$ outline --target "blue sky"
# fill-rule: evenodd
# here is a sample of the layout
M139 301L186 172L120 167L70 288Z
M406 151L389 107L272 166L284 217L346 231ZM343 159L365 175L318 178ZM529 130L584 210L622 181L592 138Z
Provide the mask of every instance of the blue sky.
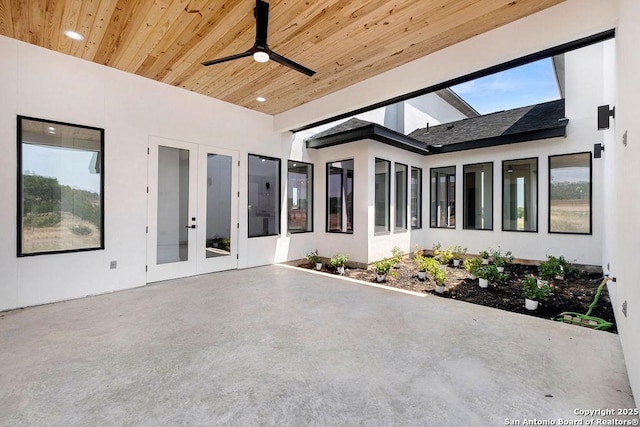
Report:
M451 87L454 91L481 114L486 114L558 99L560 96L551 58L541 60Z

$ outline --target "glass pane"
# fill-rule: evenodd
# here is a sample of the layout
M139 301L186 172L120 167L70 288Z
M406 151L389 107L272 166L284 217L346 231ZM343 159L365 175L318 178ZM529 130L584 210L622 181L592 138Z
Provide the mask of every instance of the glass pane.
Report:
M550 157L550 211L549 228L550 232L571 233L582 233L587 234L591 232L591 153L586 153Z
M389 206L390 202L390 162L385 160L375 159L375 207L374 211L375 215L375 232L386 232L390 230L389 222L390 212Z
M431 169L431 227L436 228L455 228L455 166L449 167Z
M249 155L249 194L248 205L249 217L249 237L254 237L274 235L279 234L280 216L280 185L279 181L280 177L280 160L256 155Z
M395 166L395 231L403 231L407 229L407 167L408 166L396 163Z
M413 167L411 169L411 227L415 229L421 228L421 197L422 169Z
M102 248L102 133L101 129L87 128L44 121L21 118L20 123L21 194L22 202L18 207L21 223L20 254L28 254L98 248Z
M503 229L507 231L537 231L537 158L523 159L503 162Z
M189 151L170 147L158 146L158 171L157 242L157 264L179 262L188 260L188 248L189 230L186 226L190 223L188 217L189 195Z
M313 230L312 219L312 189L313 165L299 162L288 161L287 189L288 223L288 232L304 232Z
M229 156L213 154L207 154L207 182L206 211L206 246L205 248L206 258L226 256L230 256L231 246L231 188L232 158Z
M484 229L489 230L493 229L493 216L492 212L493 204L493 163L482 163L484 164L465 165L463 170L464 182L463 180L464 196L464 229Z

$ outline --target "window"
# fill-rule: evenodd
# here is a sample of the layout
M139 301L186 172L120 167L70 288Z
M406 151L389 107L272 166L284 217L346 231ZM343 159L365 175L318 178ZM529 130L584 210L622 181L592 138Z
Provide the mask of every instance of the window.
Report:
M249 154L248 159L248 179L249 183L248 206L248 236L253 237L277 235L280 231L280 160L273 158L262 156Z
M327 163L327 219L326 228L328 232L334 232L353 233L353 174L354 162L353 159Z
M493 230L493 163L481 163L483 164L464 165L463 170L463 177L464 207L463 217L465 229Z
M377 233L390 231L390 162L376 158L375 161L375 207L374 211L375 217L375 232Z
M558 233L591 234L591 153L579 153L549 157L549 233Z
M411 202L410 206L411 212L411 229L418 229L422 227L422 169L415 167L411 167Z
M407 173L408 167L406 165L395 163L395 231L407 231Z
M502 165L503 183L503 231L537 231L537 192L538 194L537 158L525 159L507 161L503 161Z
M455 175L456 173L455 166L431 169L431 219L430 223L432 228L455 228L455 192L456 180Z
M104 130L100 129L18 116L18 197L18 256L74 251L104 249L103 211L104 201L103 191L104 185L103 170Z
M312 216L313 208L313 165L306 163L294 161L288 161L287 189L288 213L288 231L291 233L308 232L313 231L313 220Z

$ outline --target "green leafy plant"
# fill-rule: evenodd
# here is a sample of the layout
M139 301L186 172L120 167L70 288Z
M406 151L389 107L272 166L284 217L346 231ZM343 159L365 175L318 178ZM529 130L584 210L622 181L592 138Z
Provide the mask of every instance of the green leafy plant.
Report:
M503 253L499 246L497 250L492 250L491 255L493 259L494 264L498 267L502 267L513 262L513 257L511 251L507 251Z
M392 258L386 258L381 260L373 262L372 265L377 273L375 274L381 275L385 275L389 273L389 272L393 267L395 263L394 259Z
M497 268L493 263L489 265L484 265L478 269L477 276L490 282L495 283L504 281L509 277L505 274L499 272Z
M308 262L312 264L315 264L319 262L319 256L317 248L316 250L308 253L305 257Z
M394 246L391 251L392 255L392 258L391 258L394 262L394 264L399 263L404 255L402 251L398 246Z
M424 258L424 263L426 271L428 271L435 282L437 286L444 286L447 276L447 272L440 268L439 262L434 258Z
M417 267L419 272L426 272L427 270L427 265L426 260L429 259L425 257L421 254L416 254L418 255L415 255L413 260Z
M84 225L76 224L70 228L73 234L80 235L88 235L92 233L92 231L90 227Z
M452 251L453 259L462 259L467 252L467 248L459 245L456 245L453 249Z
M539 274L542 279L548 280L552 280L558 277L564 276L565 271L567 268L568 264L563 256L557 257L551 255L547 255L547 260L542 262L539 267Z
M331 266L335 268L344 267L346 263L348 260L348 255L339 253L331 257L329 262L330 266Z
M478 276L478 272L482 265L482 259L480 258L468 258L463 261L463 268L470 274L474 276Z
M536 278L531 276L527 276L522 281L522 286L524 297L531 300L538 301L543 300L553 290L547 285L538 286Z
M438 263L445 265L449 263L449 262L453 257L452 247L442 250L440 243L438 243L433 246L433 250L434 258L440 262Z
M489 252L485 250L483 250L479 252L480 257L484 259L488 259L489 257Z

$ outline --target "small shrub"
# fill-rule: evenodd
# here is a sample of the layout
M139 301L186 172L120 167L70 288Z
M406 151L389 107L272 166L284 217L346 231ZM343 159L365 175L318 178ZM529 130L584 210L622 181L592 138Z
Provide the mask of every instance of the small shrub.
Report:
M482 259L480 258L468 258L463 261L463 266L466 271L470 274L476 276L478 276L479 269L481 268L482 264Z
M496 266L492 264L488 265L485 265L478 269L478 273L477 276L490 282L495 283L505 281L508 277L507 275L498 271Z
M398 246L394 246L391 251L392 255L393 264L399 263L404 255L402 251Z
M330 258L329 265L335 268L341 267L344 267L346 263L348 260L348 255L339 253Z
M453 259L462 259L467 252L467 248L459 245L456 245L453 249L452 253L453 255Z
M529 276L523 279L522 282L523 293L526 298L531 300L540 301L544 299L553 290L547 285L538 286L536 278Z
M61 215L60 211L49 212L51 213L41 214L26 214L23 218L23 226L30 227L38 228L51 227L58 225L61 221Z
M502 267L513 262L513 257L511 252L507 250L504 254L499 246L497 250L492 250L491 255L493 259L494 264L498 267Z
M447 272L441 269L438 261L434 258L424 258L424 264L426 271L428 271L435 282L439 286L444 286L447 276Z
M552 280L558 277L563 277L567 268L568 264L563 256L557 257L551 255L547 255L547 260L541 263L539 267L539 274L542 279L548 280Z
M386 275L393 267L396 261L392 258L386 258L381 260L372 263L377 275Z
M419 272L426 272L427 270L427 265L426 260L429 259L425 257L421 254L416 254L413 259Z
M80 235L88 235L92 233L92 231L90 227L84 225L76 224L70 228L73 234Z
M314 264L318 263L319 261L319 256L317 248L316 250L309 253L305 256L306 259L309 263Z
M442 250L439 242L433 246L433 250L434 258L444 265L448 264L453 257L452 249L450 246L446 249Z
M483 250L479 252L480 257L484 259L488 259L489 257L489 252L485 250Z

